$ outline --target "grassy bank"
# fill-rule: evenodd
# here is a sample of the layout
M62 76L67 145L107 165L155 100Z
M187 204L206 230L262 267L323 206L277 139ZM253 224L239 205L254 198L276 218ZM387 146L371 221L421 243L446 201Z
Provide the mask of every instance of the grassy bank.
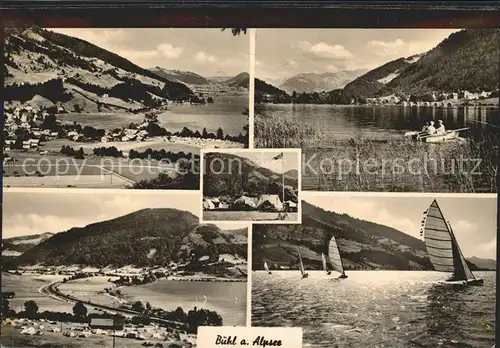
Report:
M452 142L441 144L429 144L417 142L407 139L401 139L376 142L357 137L345 142L340 142L329 148L304 148L304 162L311 165L303 167L302 186L304 190L343 191L432 192L482 193L497 193L496 177L498 169L497 157L499 136L491 136L472 137L460 142Z

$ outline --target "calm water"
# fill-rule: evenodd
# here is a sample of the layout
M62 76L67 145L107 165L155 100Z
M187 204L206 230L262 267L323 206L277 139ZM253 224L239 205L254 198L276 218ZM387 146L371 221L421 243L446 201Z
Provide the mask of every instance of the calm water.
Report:
M154 283L143 285L122 288L122 293L127 296L139 300L149 301L154 307L159 307L166 310L174 310L180 305L186 312L195 307L213 310L219 313L223 319L223 323L228 326L241 325L246 325L246 306L247 282L195 282L181 281L161 280ZM208 298L204 302L204 294Z
M298 271L273 271L272 276L258 270L252 276L252 326L302 326L304 347L388 347L392 348L423 347L492 347L494 343L495 301L495 272L476 272L476 276L484 278L485 286L454 288L437 282L446 279L447 275L435 272L383 271L347 271L349 278L344 280L335 280L321 272L309 272L309 278L301 280Z
M442 119L448 129L455 129L467 127L474 128L485 128L495 126L500 127L497 107L487 107L475 108L469 107L451 108L429 107L375 106L343 106L321 105L263 104L259 106L263 113L288 117L318 128L330 135L332 140L345 140L360 134L364 137L374 140L385 140L391 138L400 138L406 131L420 129L425 121Z
M215 97L215 104L197 105L173 105L168 107L168 111L158 116L159 124L168 130L173 132L181 130L184 126L194 130L202 131L206 127L208 132L215 132L221 126L225 133L235 136L243 132L243 127L248 123L247 117L241 114L248 106L248 95L232 95ZM99 128L113 129L115 128L126 127L132 123L141 123L144 119L144 114L116 113L108 114L61 114L56 117L63 121L71 122L75 121L84 126L91 126Z

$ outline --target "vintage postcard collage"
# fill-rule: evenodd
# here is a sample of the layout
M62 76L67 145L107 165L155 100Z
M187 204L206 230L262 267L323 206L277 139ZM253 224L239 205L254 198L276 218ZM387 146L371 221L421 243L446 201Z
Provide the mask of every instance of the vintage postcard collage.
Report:
M499 31L494 29L139 29L53 28L26 27L5 32L4 87L2 250L2 347L135 347L182 348L195 346L199 326L302 327L302 346L318 348L349 347L488 347L495 345L498 146L500 142L499 92Z

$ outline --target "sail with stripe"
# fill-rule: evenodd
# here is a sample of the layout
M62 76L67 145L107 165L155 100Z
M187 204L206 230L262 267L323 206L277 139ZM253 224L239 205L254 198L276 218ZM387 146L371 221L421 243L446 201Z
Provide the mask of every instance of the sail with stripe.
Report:
M299 263L300 261L299 265L302 276L304 276L306 272L305 271L301 255L299 246L298 248L297 246L299 258Z
M327 266L327 262L325 257L323 253L321 255L322 259L322 263L324 271L328 271Z
M424 221L424 240L429 258L436 271L453 273L452 281L461 281L474 280L475 278L468 266L459 247L450 225L446 221L436 200L434 200L427 211Z
M329 243L328 257L333 269L334 270L343 274L345 274L345 272L341 258L338 246L334 236L333 235Z
M269 272L269 268L267 263L265 260L264 265L264 267L265 271Z

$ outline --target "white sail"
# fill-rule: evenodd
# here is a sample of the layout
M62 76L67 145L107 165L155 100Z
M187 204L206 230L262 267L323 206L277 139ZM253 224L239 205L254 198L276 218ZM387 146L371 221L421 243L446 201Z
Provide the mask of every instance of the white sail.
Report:
M325 257L323 253L321 254L323 267L324 271L328 271L327 266L327 262Z
M343 274L345 273L341 258L339 251L339 249L334 236L332 236L332 237L329 244L329 248L328 255L330 263L332 266L333 270L334 270Z
M300 250L299 246L297 249L298 249L299 260L300 264L299 263L301 273L303 277L305 275L305 271L301 256Z
M424 224L424 240L429 258L436 271L453 273L453 280L464 280L475 279L466 262L461 252L452 230L446 221L436 200L434 200L428 209Z
M269 272L269 268L267 262L264 262L264 267L267 272Z

